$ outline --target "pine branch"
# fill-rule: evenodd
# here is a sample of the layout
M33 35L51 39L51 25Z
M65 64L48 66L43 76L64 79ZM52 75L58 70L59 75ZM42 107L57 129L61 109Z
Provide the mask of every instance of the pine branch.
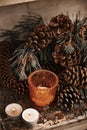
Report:
M0 38L1 37L3 37L8 38L8 37L14 40L18 40L27 41L29 37L29 32L31 32L37 24L43 24L44 22L42 17L38 14L29 12L28 14L24 15L22 15L20 19L17 24L18 25L16 25L10 30L1 30Z

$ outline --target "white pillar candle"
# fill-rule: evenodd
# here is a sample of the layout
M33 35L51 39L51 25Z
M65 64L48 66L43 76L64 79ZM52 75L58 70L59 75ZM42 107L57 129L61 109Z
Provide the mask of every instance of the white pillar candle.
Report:
M10 103L12 104L7 105L5 109L5 113L6 113L8 117L13 118L13 119L19 117L22 112L22 106L20 104L14 103Z
M35 126L37 123L39 119L39 113L36 109L30 108L26 109L25 109L22 114L22 117L23 119L26 123L32 125L30 126Z

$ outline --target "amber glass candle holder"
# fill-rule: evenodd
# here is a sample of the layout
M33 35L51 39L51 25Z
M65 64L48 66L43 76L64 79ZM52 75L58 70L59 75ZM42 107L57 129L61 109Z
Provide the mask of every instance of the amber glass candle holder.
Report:
M58 77L55 73L48 70L42 69L40 70L38 70L31 73L28 78L28 82L30 94L31 100L36 104L34 105L41 106L45 106L50 105L50 103L54 100L56 93L58 85Z

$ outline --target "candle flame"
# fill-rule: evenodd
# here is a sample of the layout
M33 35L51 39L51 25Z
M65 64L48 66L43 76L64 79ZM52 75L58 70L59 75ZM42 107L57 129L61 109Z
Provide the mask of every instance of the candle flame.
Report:
M12 108L12 112L14 112L15 114L16 108Z

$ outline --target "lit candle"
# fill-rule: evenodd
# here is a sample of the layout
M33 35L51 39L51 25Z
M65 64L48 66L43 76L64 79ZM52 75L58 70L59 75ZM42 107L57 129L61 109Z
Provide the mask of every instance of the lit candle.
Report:
M41 92L40 90L41 94L43 94L45 89L46 90L49 88L45 87L44 87L40 85L36 87L41 90Z
M23 119L26 123L32 125L30 126L35 126L37 123L39 119L39 113L36 109L30 108L26 109L25 109L22 114L22 117Z
M7 116L14 119L20 116L22 112L22 106L20 104L14 103L10 103L12 104L7 105L5 109L5 114L6 112Z
M38 89L48 89L48 88L40 85L36 87L38 87Z
M31 73L28 77L28 83L30 94L31 99L34 104L38 106L42 107L50 105L55 98L58 85L59 81L58 76L54 73L51 71L43 69L38 70Z

